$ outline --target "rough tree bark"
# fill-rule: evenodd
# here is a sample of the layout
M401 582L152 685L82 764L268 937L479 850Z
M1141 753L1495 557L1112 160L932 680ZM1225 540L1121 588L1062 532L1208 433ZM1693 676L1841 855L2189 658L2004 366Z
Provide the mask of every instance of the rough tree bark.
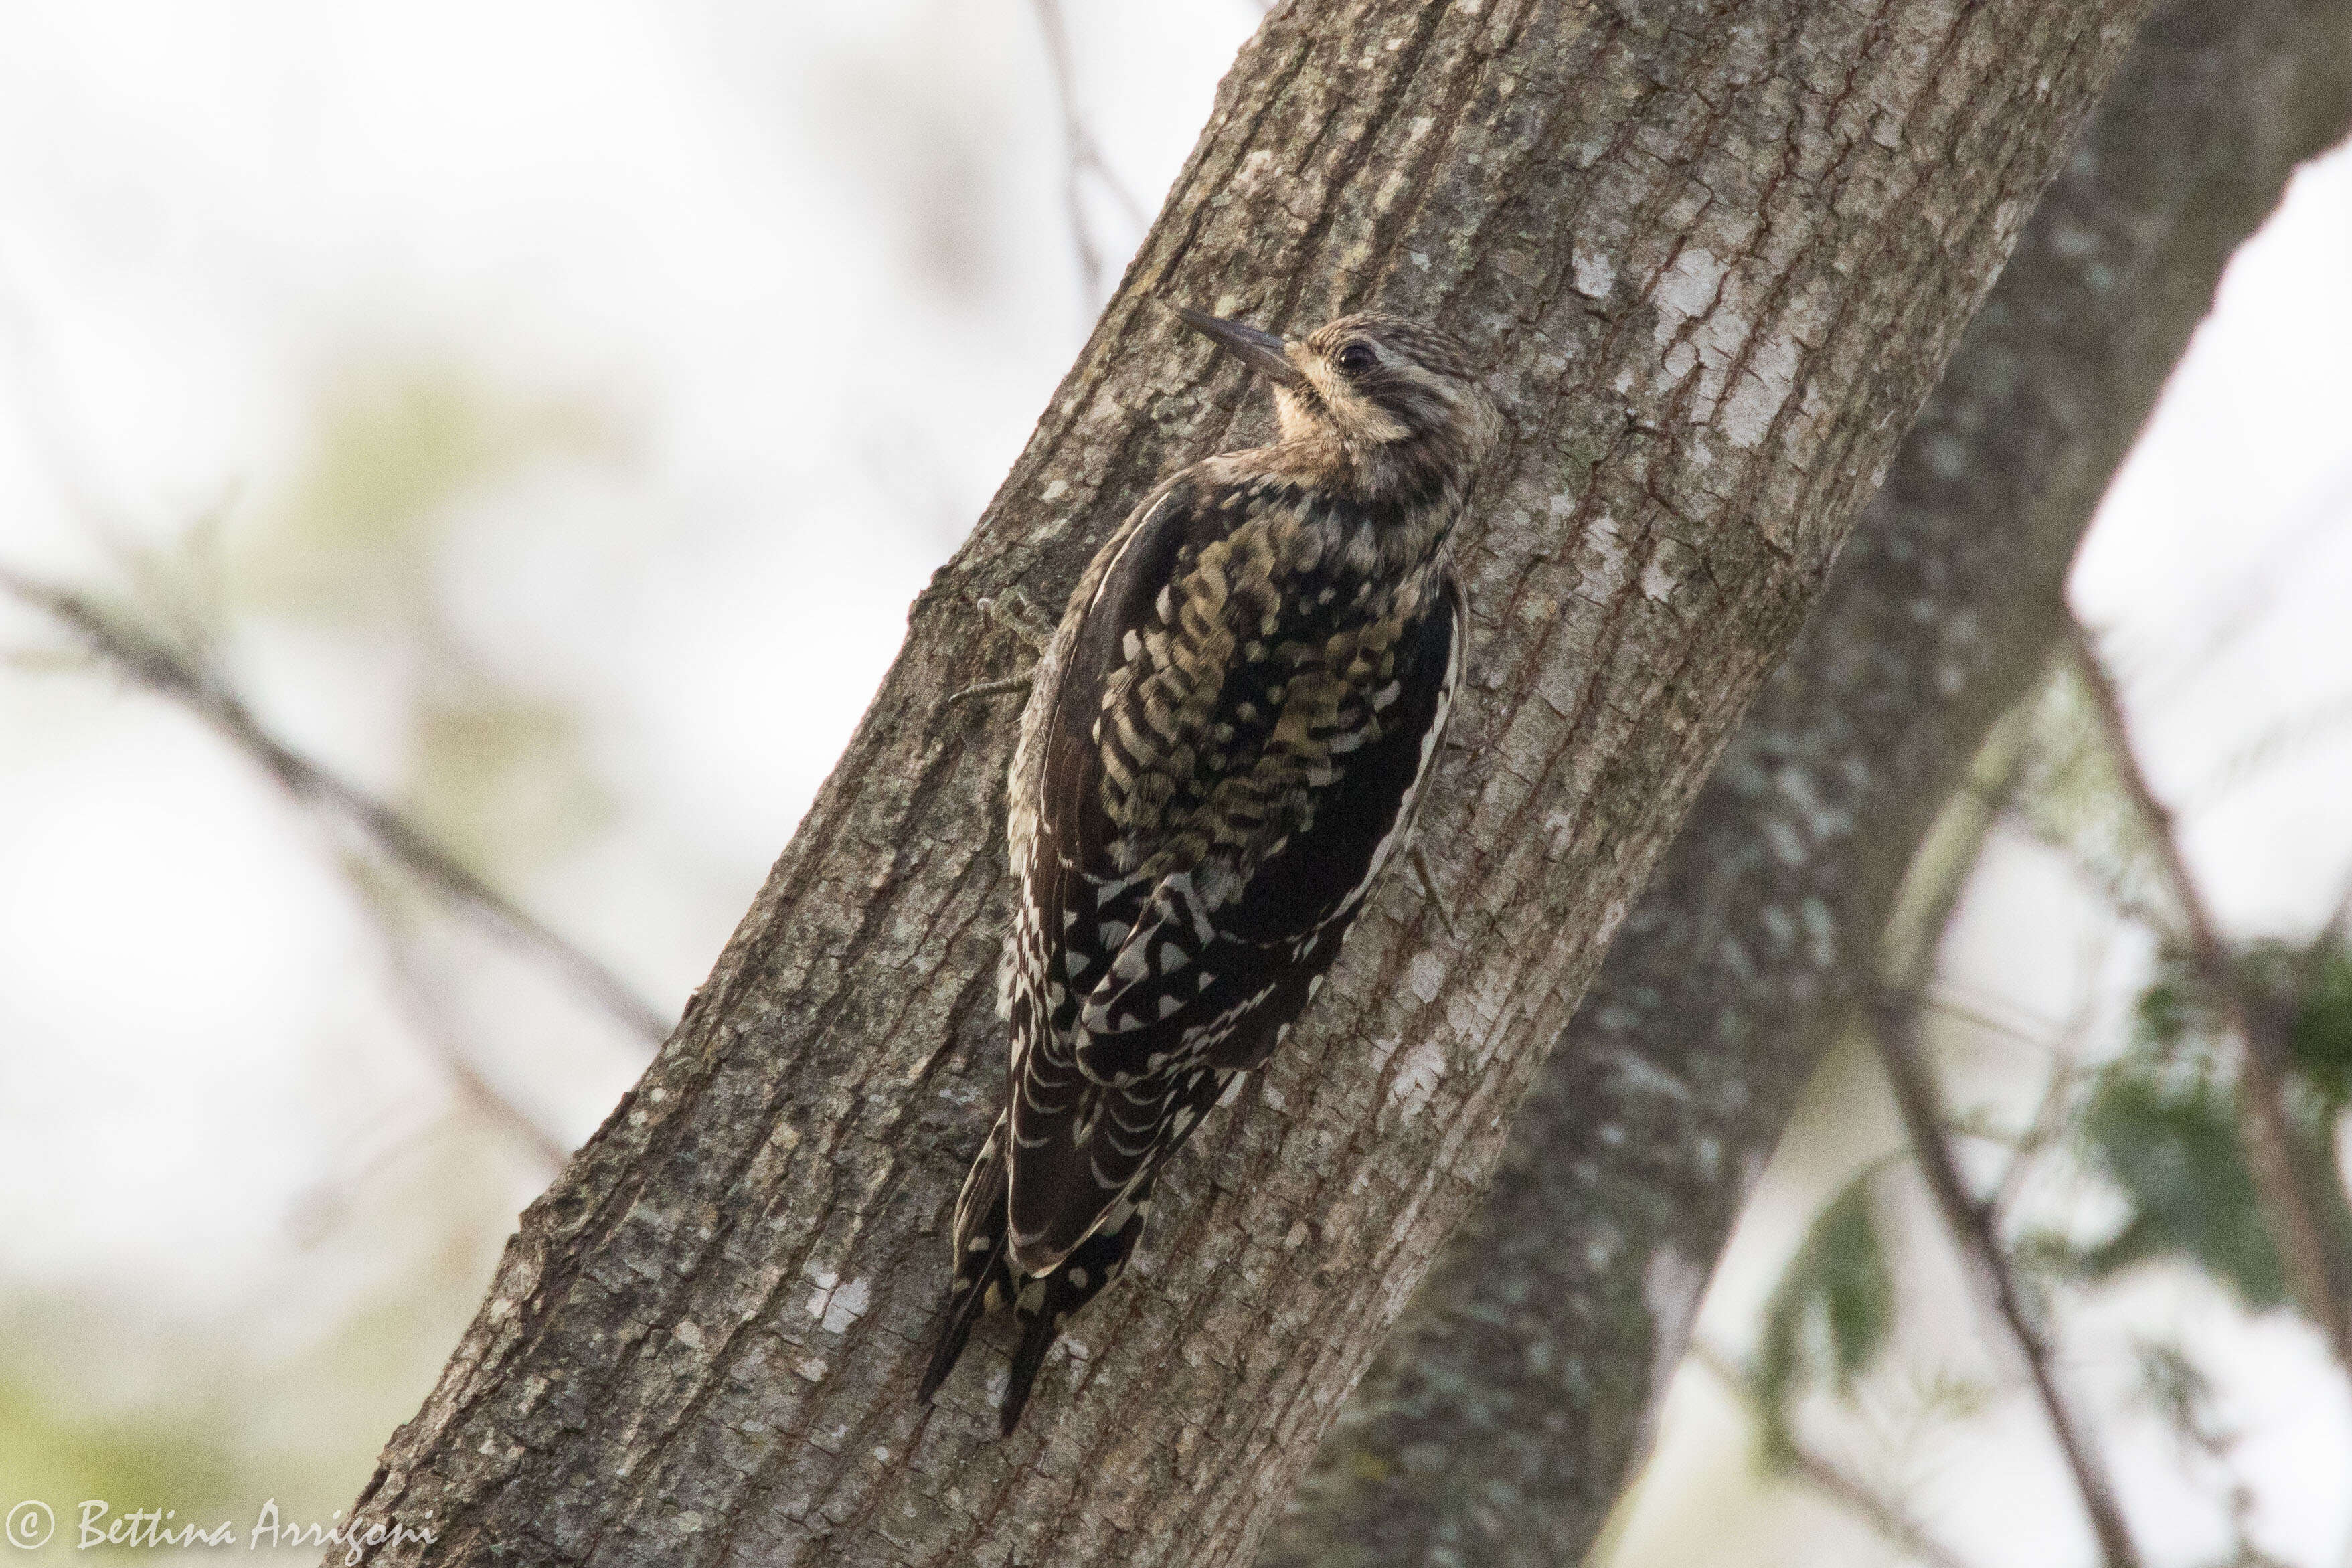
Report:
M1261 1560L1264 1565L1560 1563L1582 1555L1644 1445L1664 1374L1680 1354L1698 1291L1807 1076L1867 995L1884 924L1911 852L1994 722L2037 681L2063 630L2061 584L2078 538L2209 301L2229 254L2271 210L2295 162L2342 135L2352 110L2352 0L2161 0L1908 437L1790 656L1757 701L1528 1099L1482 1210L1458 1231L1365 1378Z
M480 1313L423 1409L389 1444L358 1520L437 1532L376 1549L379 1562L1227 1564L1246 1561L1427 1262L1480 1190L1524 1088L1748 701L1793 635L1836 549L2131 34L2144 0L1334 0L1278 7L1225 80L1212 121L1117 297L972 538L914 605L907 644L844 758L656 1063L521 1225ZM1468 689L1421 830L1451 915L1392 881L1300 1032L1171 1173L1141 1267L1074 1324L1020 1432L997 1441L983 1385L1003 1352L992 1337L926 1413L909 1396L943 1280L942 1219L1003 1078L991 994L1004 894L999 821L1012 716L943 698L1022 657L1004 604L1057 605L1094 546L1167 466L1233 443L1264 406L1156 303L1185 300L1273 325L1306 324L1370 300L1452 327L1485 356L1517 434L1459 547L1476 630Z

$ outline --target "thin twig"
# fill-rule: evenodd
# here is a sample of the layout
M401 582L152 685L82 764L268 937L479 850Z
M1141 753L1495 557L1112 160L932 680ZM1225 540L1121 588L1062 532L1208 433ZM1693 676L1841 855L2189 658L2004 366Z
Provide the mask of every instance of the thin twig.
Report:
M461 1032L417 967L412 946L380 883L355 856L330 841L325 848L372 935L394 1005L442 1075L453 1097L505 1132L531 1155L551 1179L570 1158L562 1141L529 1110L481 1072L461 1040ZM384 1139L349 1166L317 1180L289 1205L287 1225L297 1244L306 1249L315 1243L350 1202L351 1195L446 1116L446 1108Z
M2053 1033L2036 1033L2024 1027L2005 1021L1972 1004L1946 992L1942 994L1923 994L1920 1004L1928 1010L1954 1019L2035 1051L2049 1052L2056 1049Z
M1884 985L1875 992L1874 1010L1877 1047L1926 1186L2020 1352L2108 1568L2135 1568L2139 1562L2109 1479L2073 1409L2055 1384L2049 1347L2027 1312L2008 1259L1991 1226L1990 1208L1974 1201L1965 1186L1947 1129L1937 1084L1917 1050L1916 1032L1920 1006L1916 992Z
M2110 1568L2135 1568L2138 1561L2114 1491L2051 1374L2048 1350L2028 1316L2007 1256L1992 1230L1992 1210L1968 1198L1934 1080L1916 1049L1916 1032L1936 965L1936 943L1923 935L1948 928L1993 821L2001 816L2025 771L2022 718L1996 730L1970 770L1984 782L1973 803L1969 841L1932 865L1913 864L1897 907L1912 907L1912 931L1901 939L1881 938L1873 1022L1882 1061L1922 1176L1969 1269L2013 1335L2105 1560Z
M356 1194L448 1121L446 1103L439 1098L425 1113L375 1139L373 1145L307 1185L287 1203L282 1218L284 1231L296 1248L307 1251L317 1246L352 1207Z
M2078 989L2074 1005L2058 1038L2050 1043L2052 1064L2042 1097L1984 1204L1990 1225L1998 1228L2013 1203L2038 1156L2056 1140L2063 1129L2082 1072L2080 1062L2098 1018L2100 995L2098 978L2105 963L2107 943L2104 935L2087 941L2077 963Z
M486 1078L459 1042L457 1030L418 970L411 947L378 894L347 868L347 878L373 925L395 998L415 1031L448 1078L457 1094L532 1151L551 1176L565 1165L571 1155L561 1140L523 1107Z
M1897 908L1909 910L1909 929L1882 937L1872 1022L1882 1061L1922 1175L1968 1264L2015 1339L2109 1568L2136 1568L2137 1559L2110 1484L2055 1384L2040 1334L2025 1313L2012 1272L1992 1228L1990 1209L1971 1202L1962 1183L1934 1079L1916 1051L1916 1033L1936 968L1934 934L1947 929L1993 821L2004 811L2023 774L2026 756L2023 705L1984 744L1969 772L1981 787L1970 796L1965 839L1930 863L1924 851L1906 875Z
M1997 1225L2013 1203L2037 1157L2054 1142L2064 1126L2074 1092L2081 1075L2073 1051L2057 1051L2042 1096L1984 1205L1990 1223Z
M2037 1157L2053 1142L2062 1127L2078 1074L2072 1059L2061 1056L2053 1062L2036 1109L2015 1143L1990 1195L1984 1201L1989 1224L1997 1225L2011 1207Z
M1968 1568L1960 1558L1936 1540L1895 1500L1885 1497L1825 1455L1804 1445L1794 1434L1789 1435L1790 1467L1795 1474L1856 1514L1890 1545L1937 1568ZM1750 1377L1711 1344L1695 1339L1688 1354L1747 1406L1753 1419L1761 1419L1764 1400Z
M2247 992L2200 886L2186 861L2173 815L2152 789L2133 745L2118 687L2080 621L2070 621L2071 649L2077 671L2101 719L2113 765L2152 839L2187 929L2190 961L2227 1028L2242 1043L2243 1130L2249 1167L2293 1293L2321 1329L2340 1365L2352 1374L2352 1309L2338 1296L2336 1266L2314 1202L2297 1166L2292 1124L2284 1096L2289 1070L2287 1049L2271 1009Z
M1034 0L1045 46L1048 68L1062 126L1065 153L1064 200L1087 311L1093 312L1104 297L1105 259L1085 210L1084 185L1089 174L1119 204L1139 231L1147 225L1146 214L1107 162L1076 105L1075 62L1059 0Z
M60 622L92 652L152 691L179 702L257 765L299 801L331 811L357 826L386 856L530 949L653 1046L667 1039L670 1024L610 969L487 883L401 813L268 732L215 671L155 639L121 624L78 594L34 580L9 568L0 566L0 586Z

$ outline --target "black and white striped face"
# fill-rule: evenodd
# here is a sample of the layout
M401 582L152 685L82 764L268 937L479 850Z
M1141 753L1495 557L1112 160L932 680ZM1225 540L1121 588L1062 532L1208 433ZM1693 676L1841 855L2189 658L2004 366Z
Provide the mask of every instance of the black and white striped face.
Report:
M1266 378L1273 385L1284 444L1306 451L1327 450L1335 468L1351 471L1360 498L1378 501L1398 493L1460 486L1486 462L1505 432L1504 421L1463 344L1443 330L1380 312L1344 316L1295 340L1186 309L1183 319Z
M1298 382L1277 385L1277 402L1286 437L1327 423L1347 445L1359 447L1434 442L1460 444L1464 466L1475 467L1496 433L1497 415L1462 345L1442 331L1396 318L1366 312L1339 319L1287 345L1285 357L1298 371Z

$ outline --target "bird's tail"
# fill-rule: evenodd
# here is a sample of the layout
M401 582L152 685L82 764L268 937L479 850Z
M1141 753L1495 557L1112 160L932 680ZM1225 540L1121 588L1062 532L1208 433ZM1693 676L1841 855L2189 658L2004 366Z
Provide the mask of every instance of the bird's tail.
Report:
M1001 1431L1008 1437L1017 1425L1043 1364L1065 1322L1087 1305L1101 1290L1118 1278L1141 1235L1150 1205L1150 1180L1148 1176L1114 1219L1085 1240L1045 1276L1021 1279L1011 1297L1024 1330L999 1407Z
M1016 1281L1010 1260L1007 1206L1008 1169L1005 1155L1010 1130L1002 1113L971 1170L957 1200L952 1227L953 1273L935 1346L918 1389L918 1400L928 1404L957 1364L980 1317L992 1307L1014 1300Z
M1008 1437L1017 1425L1062 1324L1120 1276L1141 1235L1150 1207L1152 1179L1149 1176L1105 1218L1105 1223L1045 1275L1024 1275L1013 1262L1009 1240L1009 1124L1002 1113L959 1194L952 1224L954 1269L937 1336L916 1396L928 1404L956 1366L978 1322L986 1312L1010 1304L1024 1327L999 1407L1001 1429Z

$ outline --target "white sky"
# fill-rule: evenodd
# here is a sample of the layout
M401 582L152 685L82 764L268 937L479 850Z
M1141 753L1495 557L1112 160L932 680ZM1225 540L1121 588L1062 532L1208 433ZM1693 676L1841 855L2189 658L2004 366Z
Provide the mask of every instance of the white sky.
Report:
M585 714L593 761L619 797L613 828L517 890L672 1007L698 978L836 753L901 635L904 608L1004 473L1087 326L1060 201L1058 129L1032 13L1013 0L836 5L425 3L394 7L16 0L0 21L0 560L83 581L105 570L86 519L161 540L227 496L261 508L293 482L320 391L347 364L446 359L509 395L578 398L612 411L628 438L619 461L542 465L464 503L434 568L438 606L477 658ZM0 671L0 1286L139 1293L153 1312L230 1324L288 1268L285 1216L325 1170L435 1099L436 1078L383 1009L362 922L293 813L188 719L93 679ZM2337 155L2301 177L2284 213L2233 267L2221 306L2101 517L2075 592L2124 652L2163 786L2192 800L2232 753L2352 694L2352 161ZM1129 185L1152 207L1205 118L1216 78L1259 15L1248 0L1070 1L1086 113ZM2335 734L2192 819L2192 847L2238 929L2295 932L2332 901L2352 864L2347 735ZM416 674L367 642L263 620L242 632L236 673L274 723L380 789L402 785ZM582 1136L633 1072L629 1052L542 1024L524 1052L551 1113ZM36 622L0 604L0 646L42 643ZM2305 1563L2337 1523L2316 1516L2294 1542ZM2249 623L2218 653L2201 640L2236 615ZM1099 202L1114 256L1136 236Z

